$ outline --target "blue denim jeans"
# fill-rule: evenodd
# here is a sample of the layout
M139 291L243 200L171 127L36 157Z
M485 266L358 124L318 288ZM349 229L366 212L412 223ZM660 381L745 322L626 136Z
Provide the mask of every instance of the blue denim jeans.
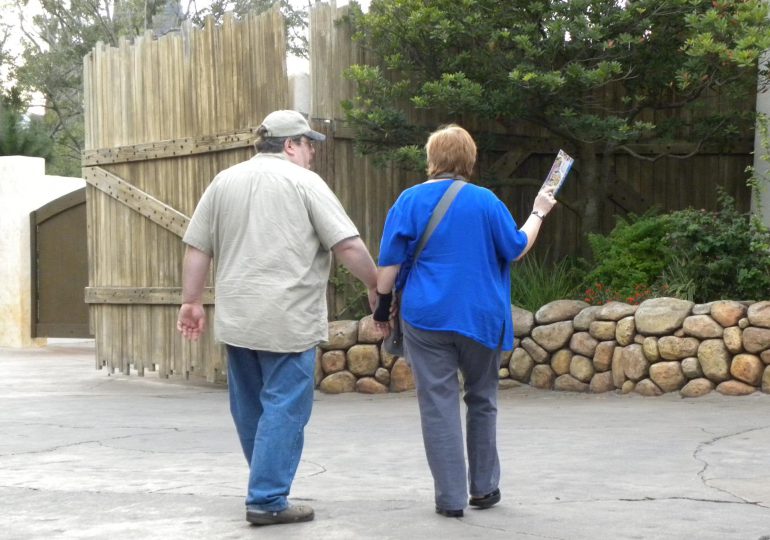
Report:
M243 451L250 468L246 506L266 511L281 511L288 507L287 499L301 456L304 439L304 428L309 419L312 409L314 382L315 350L311 349L301 353L277 353L258 351L227 345L228 369L228 383L231 411Z

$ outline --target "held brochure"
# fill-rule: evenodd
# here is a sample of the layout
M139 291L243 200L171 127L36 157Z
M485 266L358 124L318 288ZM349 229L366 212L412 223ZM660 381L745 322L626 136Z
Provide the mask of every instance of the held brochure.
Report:
M559 150L556 158L551 168L541 189L553 186L554 188L554 194L557 194L565 182L567 175L574 161L574 159L562 150Z

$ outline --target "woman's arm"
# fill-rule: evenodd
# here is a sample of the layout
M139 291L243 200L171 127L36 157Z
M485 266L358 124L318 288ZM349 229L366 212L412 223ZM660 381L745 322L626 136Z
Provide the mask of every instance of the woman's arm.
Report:
M392 292L398 272L400 268L400 265L391 265L393 266L379 267L377 275L377 290L378 294L386 294Z
M553 188L549 187L540 191L536 197L533 206L533 212L529 217L520 230L527 235L527 245L521 253L515 260L521 259L530 249L534 244L539 232L545 217L551 210L556 203Z
M386 332L389 327L388 323L393 314L393 310L396 306L392 306L393 290L400 265L390 265L392 266L381 267L378 269L377 282L377 294L378 298L373 318L377 327L382 331Z

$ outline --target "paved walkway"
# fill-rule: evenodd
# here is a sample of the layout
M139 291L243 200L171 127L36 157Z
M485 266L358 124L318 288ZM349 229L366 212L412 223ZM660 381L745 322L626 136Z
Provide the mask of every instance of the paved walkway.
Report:
M243 498L247 472L231 422L225 389L114 375L95 370L91 342L60 342L38 350L0 349L0 539L249 539L253 538L376 539L700 539L770 540L770 394L728 398L715 394L689 401L670 395L654 398L545 392L523 387L501 391L499 425L503 502L487 511L469 510L463 519L447 519L433 513L432 486L421 443L414 393L378 396L318 394L292 496L315 507L315 522L277 527L251 527L244 520Z

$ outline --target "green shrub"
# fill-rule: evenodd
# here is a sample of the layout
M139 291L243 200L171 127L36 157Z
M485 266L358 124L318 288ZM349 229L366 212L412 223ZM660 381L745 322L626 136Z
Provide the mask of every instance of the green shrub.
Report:
M591 235L589 239L595 260L593 268L585 278L582 295L576 296L594 305L615 299L635 304L650 296L672 296L698 302L706 302L721 299L757 299L770 298L770 232L756 217L738 212L732 198L720 191L718 211L687 209L665 214L650 213L618 220L616 227L607 236Z
M657 296L670 296L686 300L693 301L696 295L696 284L694 279L691 275L691 270L688 261L683 257L673 256L670 263L664 270L653 289Z
M595 262L593 269L588 273L583 284L586 289L596 289L596 285L600 284L604 291L612 291L612 296L622 299L633 297L642 289L647 289L653 285L668 265L670 260L669 252L663 242L668 230L669 216L650 212L641 216L631 215L626 219L619 217L615 228L606 236L596 234L588 235Z
M681 287L685 282L692 295L692 299L701 302L723 299L758 299L770 297L770 231L751 215L738 212L733 199L721 192L719 198L720 210L713 212L690 209L672 213L669 231L664 240L671 254L676 254L677 260L670 258L673 262L661 279L671 280L671 288ZM677 279L672 279L672 268L679 272Z
M573 260L565 259L552 264L546 262L547 257L538 258L530 255L512 265L511 280L511 302L515 305L533 312L549 302L560 299L572 298L576 293L581 282L581 273Z
M332 289L332 294L330 308L330 320L338 320L349 319L354 320L363 318L370 313L367 289L360 281L351 274L349 270L342 265L337 265L332 276L328 279Z

